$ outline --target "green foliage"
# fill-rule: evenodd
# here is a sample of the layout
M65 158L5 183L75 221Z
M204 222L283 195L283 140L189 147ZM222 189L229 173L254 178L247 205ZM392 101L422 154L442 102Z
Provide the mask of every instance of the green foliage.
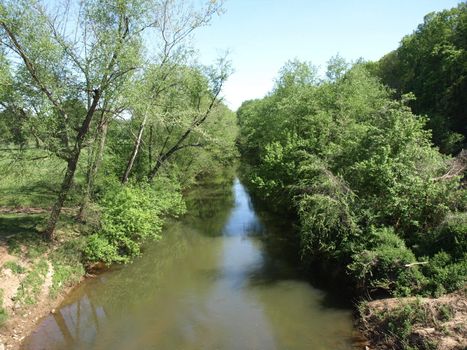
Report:
M100 231L88 237L87 244L84 250L86 260L93 262L102 261L106 263L117 262L127 262L140 254L140 246L146 239L156 239L160 237L165 217L170 215L175 217L185 212L185 205L181 196L179 187L168 179L160 178L153 184L134 184L123 186L117 183L110 184L101 200L102 211Z
M429 282L426 287L427 291L434 295L439 296L446 293L455 291L464 287L467 282L467 254L464 253L463 259L455 260L447 253L442 251L432 256L434 257L427 258L428 264L423 266L422 269L423 274L427 277Z
M384 332L387 336L386 342L392 343L394 348L401 349L414 349L433 350L437 348L436 344L420 341L417 337L413 337L413 332L415 324L422 324L424 325L432 323L430 319L431 315L428 309L419 299L411 303L407 303L393 310L384 310L378 315L384 322L381 328L385 328Z
M388 54L375 64L371 66L371 70L387 84L396 90L398 94L413 92L417 98L410 103L417 114L426 114L430 117L428 125L433 131L433 141L444 153L457 153L465 144L467 135L465 106L467 102L467 98L465 92L467 88L467 43L464 39L467 35L467 5L464 1L452 9L426 15L422 24L411 34L403 38L398 49Z
M84 267L82 261L82 253L85 243L85 239L82 237L73 237L68 239L56 249L51 252L50 259L53 269L52 284L50 288L49 293L52 298L56 297L63 288L71 286L80 280L85 273Z
M89 236L87 239L86 247L84 249L84 255L86 260L92 262L103 262L106 264L110 264L113 262L126 262L125 258L119 255L118 249L118 245L112 245L107 238L97 233Z
M21 282L18 290L15 296L15 300L24 305L32 305L36 304L36 303L49 268L49 266L46 260L40 259L32 268Z
M49 152L42 149L30 148L20 150L10 147L0 150L0 176L2 180L0 183L0 206L15 207L23 207L46 208L51 206L56 196L57 189L60 185L60 181L65 168L63 161ZM84 174L79 170L70 194L66 203L66 206L75 205L79 197L79 193ZM78 165L79 169L86 163L86 156L82 160Z
M245 102L237 113L240 132L238 143L243 159L247 164L247 177L258 195L274 203L273 208L282 212L292 211L298 219L303 259L307 260L328 261L345 265L357 285L368 291L384 290L392 294L405 295L420 293L434 293L435 289L448 283L459 286L465 275L460 260L466 245L466 228L458 213L464 211L467 203L465 191L456 176L442 181L439 177L447 172L451 159L441 154L431 144L431 134L425 129L426 119L413 114L407 105L413 99L413 95L404 95L399 102L392 99L390 91L368 72L369 65L358 63L351 67L337 57L330 62L329 79L320 81L308 64L289 63L283 71L273 92L263 99ZM431 272L417 265L404 266L432 256L443 248L455 259L447 263L443 272ZM453 277L455 272L461 274L456 281Z
M360 286L366 290L384 289L398 295L409 295L422 289L424 281L424 277L419 271L417 267L408 265L414 263L416 259L412 251L406 247L405 242L394 233L393 229L389 228L376 229L372 228L368 238L370 242L366 244L366 249L353 255L352 258L352 263L348 265L349 272L357 281Z
M26 268L25 268L14 261L8 261L3 264L2 268L6 268L11 270L14 274L23 274L25 271L26 273Z
M435 229L431 231L429 236L420 244L424 245L424 251L434 254L441 251L448 253L454 260L460 260L464 258L467 251L467 213L454 213L446 217L446 219Z
M316 158L312 156L301 164L298 175L300 179L295 189L299 194L295 198L301 229L302 254L310 257L323 255L327 258L337 259L341 258L345 259L360 234L360 230L356 223L356 216L352 209L355 198L353 194L341 178L335 176Z
M3 297L4 291L1 287L0 289L0 326L2 326L8 318L8 316L7 312L3 306Z
M365 321L364 328L370 332L372 340L375 345L382 343L393 349L438 349L437 342L441 334L449 334L450 331L457 333L457 330L449 325L449 321L455 317L456 309L453 305L438 301L435 299L415 299L411 298L398 300L396 305L392 303L371 308L367 303L360 304L359 311L361 316ZM419 331L431 329L431 332L421 332Z

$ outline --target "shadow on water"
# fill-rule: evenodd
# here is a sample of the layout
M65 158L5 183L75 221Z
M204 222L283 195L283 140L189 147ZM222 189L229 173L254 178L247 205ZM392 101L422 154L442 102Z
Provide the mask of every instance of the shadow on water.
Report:
M351 311L333 300L330 294L311 286L297 259L295 234L287 224L262 212L258 215L244 186L236 179L232 182L195 188L187 198L188 214L180 220L167 224L162 241L146 244L144 256L130 265L115 269L85 283L78 287L55 313L42 320L37 329L25 342L25 349L228 349L351 349L352 327Z

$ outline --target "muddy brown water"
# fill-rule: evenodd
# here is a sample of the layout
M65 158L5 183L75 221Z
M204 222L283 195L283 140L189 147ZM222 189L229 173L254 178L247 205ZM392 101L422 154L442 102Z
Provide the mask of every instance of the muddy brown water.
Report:
M332 301L329 294L312 286L305 278L293 259L281 230L265 217L259 218L252 205L250 197L240 181L236 179L231 183L201 188L191 194L188 215L167 225L162 239L145 246L144 255L132 264L114 269L84 283L74 290L55 313L44 318L24 343L23 349L34 350L84 349L107 350L151 349L158 350L217 350L252 349L329 350L352 349L352 318L350 309Z

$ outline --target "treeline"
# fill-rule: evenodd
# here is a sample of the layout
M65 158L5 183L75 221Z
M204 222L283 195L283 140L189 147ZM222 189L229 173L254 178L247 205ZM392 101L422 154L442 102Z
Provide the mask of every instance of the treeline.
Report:
M467 275L467 193L461 181L462 171L465 167L465 157L453 158L443 154L433 146L427 118L414 114L409 106L413 101L413 94L404 94L399 98L368 69L368 64L362 62L350 65L338 56L330 60L325 80L319 77L315 68L309 64L296 61L289 62L281 71L273 91L263 99L245 102L237 112L240 133L238 144L253 191L280 212L291 214L298 222L302 258L310 263L339 266L361 293L403 295L437 295L458 289L465 284Z
M0 5L0 137L3 159L11 159L34 178L53 162L61 171L62 179L44 178L36 186L47 184L55 187L49 192L57 194L43 233L48 240L54 240L58 220L64 206L78 208L76 220L92 224L84 249L87 261L124 262L139 254L140 245L147 237L157 237L160 233L165 215L180 215L185 211L181 191L201 176L208 176L233 161L235 156L236 116L222 103L221 90L230 73L229 62L223 58L211 66L203 66L196 62L196 54L189 44L190 35L197 29L208 24L212 17L221 11L221 2L207 1L202 6L194 7L183 1L134 0L114 1L96 1L70 2L63 6L37 1L3 1ZM9 177L4 167L4 180Z
M428 14L423 21L413 33L404 37L401 42L399 48L386 55L377 62L368 64L371 71L383 80L385 84L396 90L398 96L411 92L417 97L409 104L415 114L428 116L427 128L432 129L433 141L443 153L456 154L467 145L467 42L467 2L461 2L457 7L439 12Z

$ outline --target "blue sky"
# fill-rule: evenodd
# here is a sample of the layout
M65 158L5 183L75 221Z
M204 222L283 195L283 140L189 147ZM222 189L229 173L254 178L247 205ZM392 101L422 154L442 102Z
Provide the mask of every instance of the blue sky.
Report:
M347 60L355 60L361 57L367 60L376 60L397 47L403 36L412 33L427 13L453 7L458 4L460 0L225 0L225 14L213 19L210 26L199 29L194 38L194 45L199 50L201 63L209 64L228 49L235 72L224 87L224 96L229 107L236 110L244 100L262 97L272 89L277 73L287 60L297 58L304 61L309 61L324 70L328 59L338 53Z

